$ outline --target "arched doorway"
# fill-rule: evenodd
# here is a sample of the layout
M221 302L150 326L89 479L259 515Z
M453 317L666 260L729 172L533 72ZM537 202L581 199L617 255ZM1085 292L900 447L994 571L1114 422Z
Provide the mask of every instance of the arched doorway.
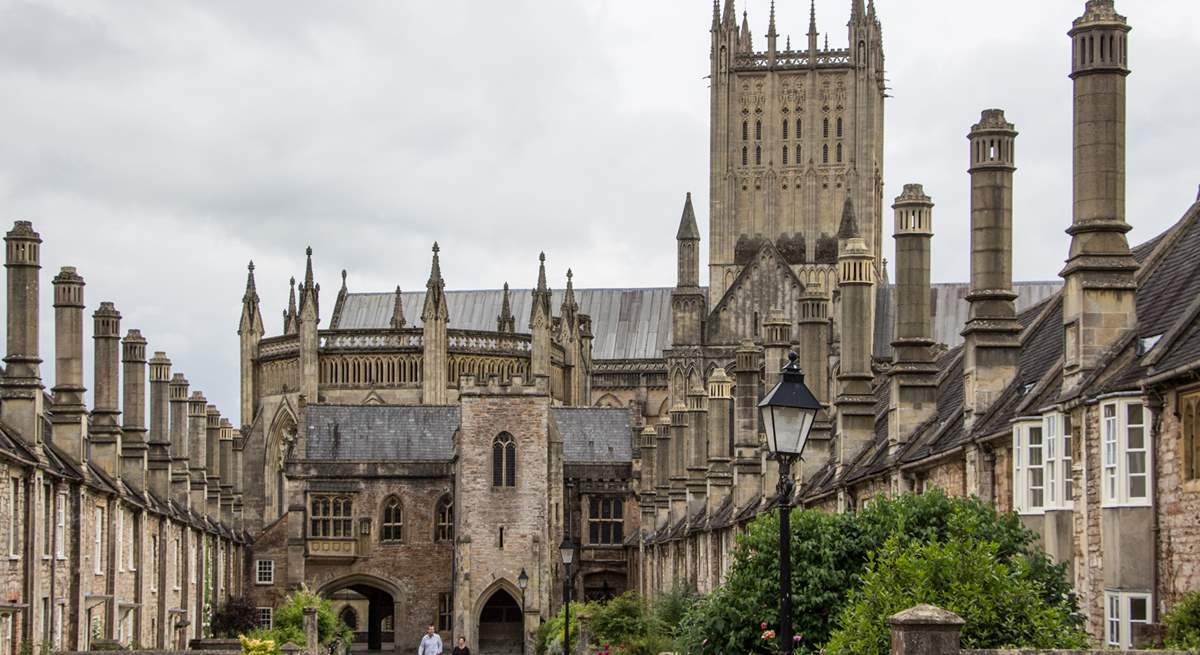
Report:
M500 587L492 595L480 611L478 631L479 639L479 652L491 655L519 655L522 651L522 624L521 609L518 603L508 591Z
M353 630L354 636L353 650L363 650L372 651L391 650L395 647L393 629L394 595L380 585L372 584L372 580L355 577L336 581L321 588L319 593L330 600L340 620Z

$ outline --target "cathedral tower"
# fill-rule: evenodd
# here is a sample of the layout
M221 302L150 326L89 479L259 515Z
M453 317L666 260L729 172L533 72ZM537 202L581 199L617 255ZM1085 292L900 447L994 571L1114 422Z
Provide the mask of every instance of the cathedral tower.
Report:
M722 13L715 5L711 32L710 201L710 253L709 306L715 306L743 266L767 239L776 243L794 269L822 268L821 278L830 278L837 256L836 234L843 200L848 193L859 211L863 240L878 269L881 262L881 180L883 164L883 60L881 28L872 5L864 9L860 0L852 1L848 48L818 48L815 10L810 11L807 49L778 48L773 9L767 31L767 52L754 52L746 16L738 27L734 0L727 0Z

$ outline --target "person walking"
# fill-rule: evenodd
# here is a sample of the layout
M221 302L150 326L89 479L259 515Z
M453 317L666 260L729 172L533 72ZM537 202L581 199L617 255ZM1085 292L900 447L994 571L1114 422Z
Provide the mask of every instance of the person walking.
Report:
M437 633L434 625L430 624L427 629L427 633L422 638L417 655L441 655L443 651L443 645L440 637Z
M459 637L456 647L452 651L452 655L471 655L471 651L467 645L465 637Z

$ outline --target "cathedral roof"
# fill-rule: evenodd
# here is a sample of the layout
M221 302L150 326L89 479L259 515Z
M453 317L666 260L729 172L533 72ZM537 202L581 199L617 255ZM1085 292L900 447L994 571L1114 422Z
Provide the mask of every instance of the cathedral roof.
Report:
M567 463L627 463L632 461L632 432L630 411L623 408L588 408L556 407L551 409L551 418L564 441L564 458Z
M460 407L454 406L335 405L310 404L307 408L306 457L310 460L337 461L449 461L453 455L453 436L460 423Z

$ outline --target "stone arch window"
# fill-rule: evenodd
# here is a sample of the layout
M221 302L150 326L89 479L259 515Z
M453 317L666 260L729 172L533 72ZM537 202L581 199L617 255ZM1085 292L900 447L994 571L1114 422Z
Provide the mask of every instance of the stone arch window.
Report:
M786 144L782 148L782 163L784 166L788 165L788 148Z
M339 618L341 622L353 631L357 631L358 627L358 617L357 613L351 605L346 605L339 613Z
M741 162L744 167L748 164L748 151L747 147L743 146L742 149L742 153Z
M352 524L352 502L349 496L320 495L312 497L311 508L310 537L327 538L353 537Z
M802 119L797 117L795 128L795 138L798 139L802 138Z
M441 498L437 503L435 513L435 529L434 540L437 542L451 542L454 538L454 512L453 499L449 494Z
M762 151L761 146L756 146L755 155L755 165L762 165L762 158L761 153Z
M748 121L742 121L742 140L747 142L748 138Z
M827 143L822 146L822 163L829 164L829 147Z
M837 138L843 138L843 118L839 116L836 120L836 134Z
M756 120L755 131L755 140L762 140L762 124L761 120Z
M782 130L781 139L788 139L789 124L789 120L785 117L782 122Z
M516 475L516 446L512 435L506 432L502 432L494 438L492 446L493 470L493 487L514 487Z
M383 509L380 527L380 542L403 542L404 513L403 506L398 497L391 495L386 498L383 504Z
M843 160L843 147L841 143L836 144L836 159L837 163L841 163Z
M829 138L829 128L830 126L828 117L823 119L822 134L823 138Z

